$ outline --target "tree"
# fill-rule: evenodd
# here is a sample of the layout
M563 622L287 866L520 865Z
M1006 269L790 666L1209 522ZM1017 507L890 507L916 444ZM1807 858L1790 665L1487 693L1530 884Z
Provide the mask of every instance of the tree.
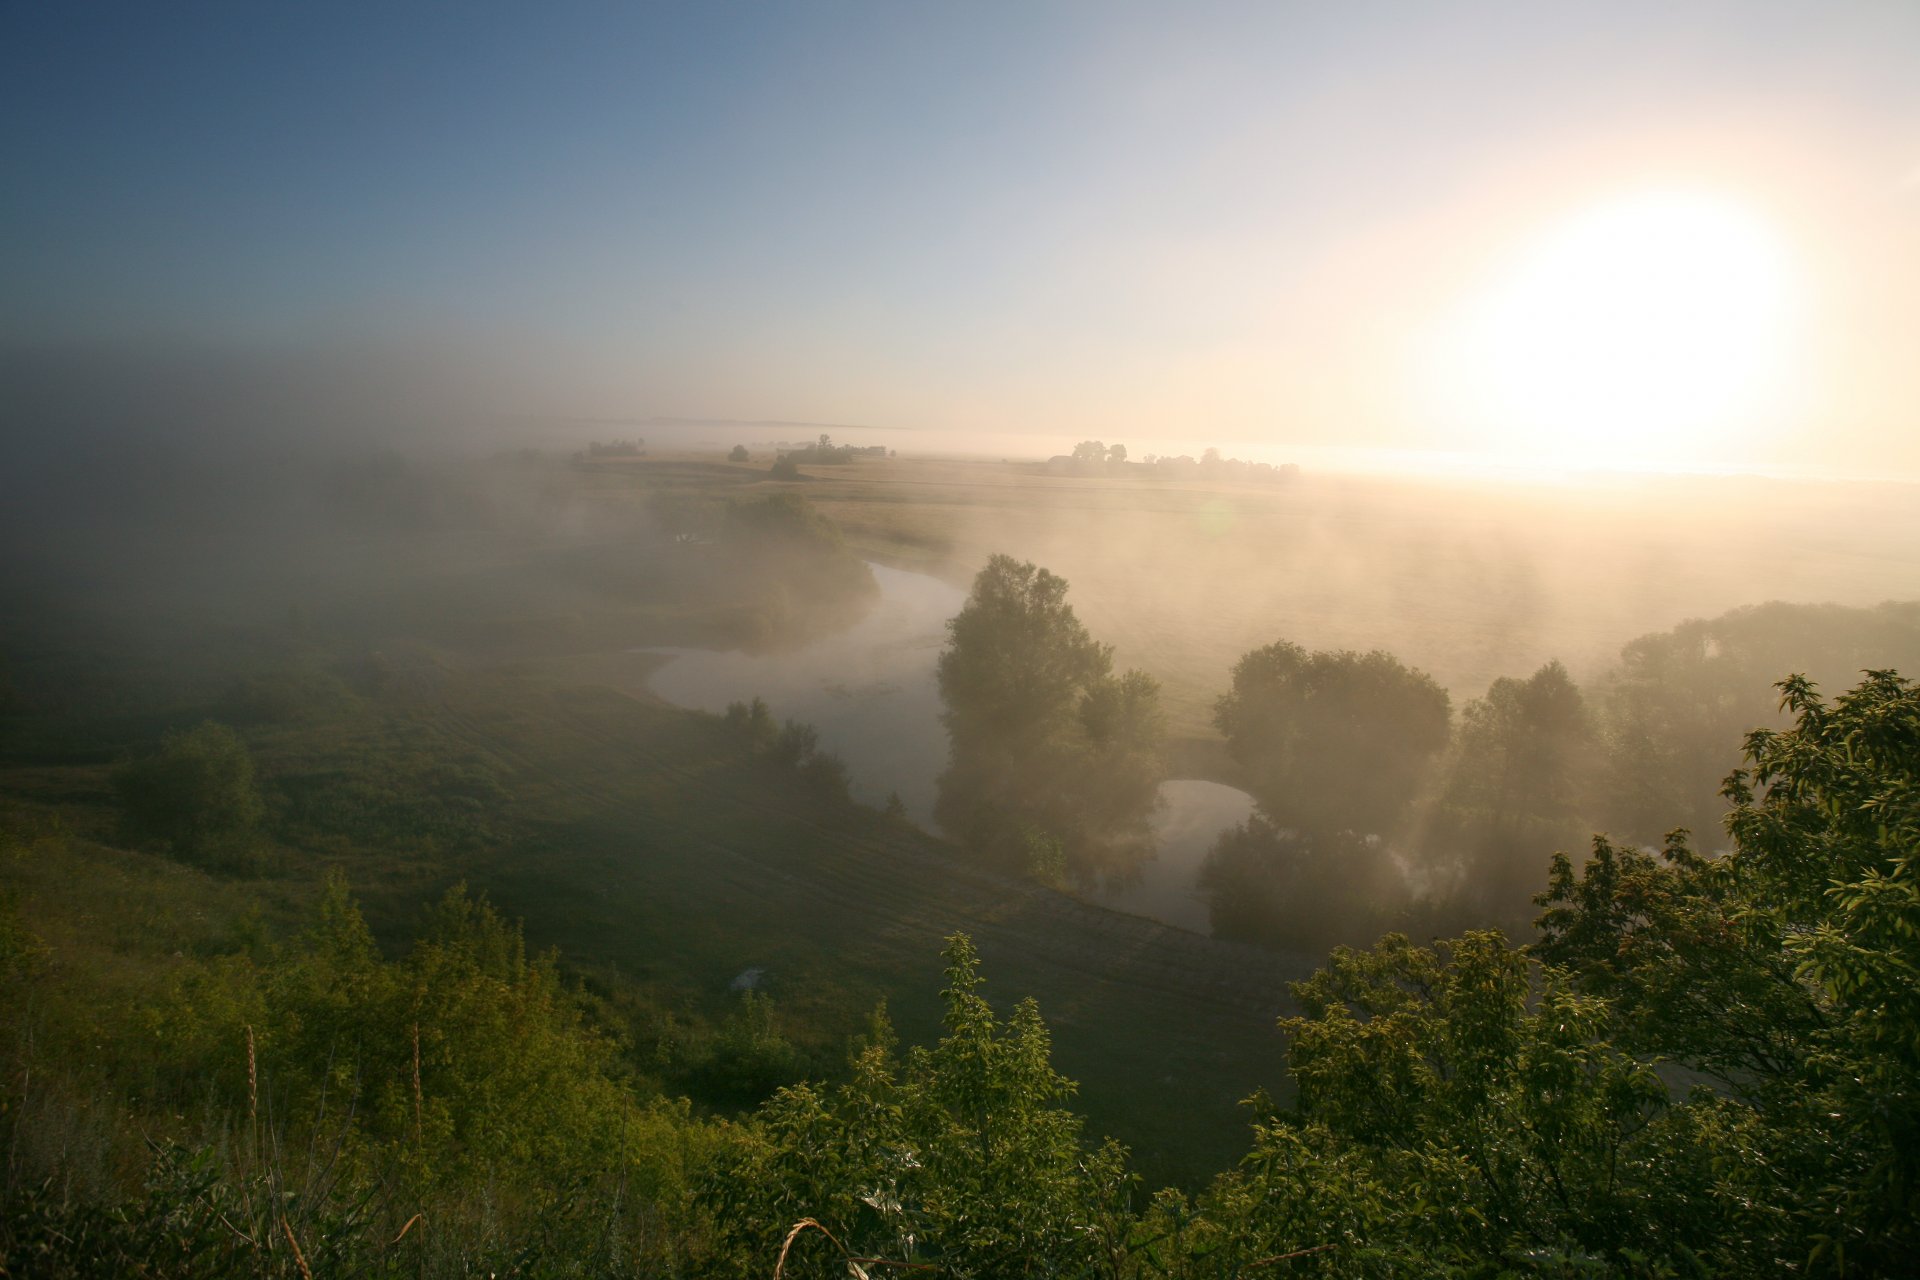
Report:
M1087 440L1076 445L1071 454L1074 461L1094 463L1104 461L1108 451L1106 446L1098 440Z
M1685 1261L1699 1274L1724 1274L1708 1260L1735 1215L1703 1194L1691 1129L1661 1123L1664 1089L1654 1071L1605 1041L1606 1004L1539 970L1495 932L1478 932L1426 949L1391 934L1370 951L1336 950L1326 968L1291 988L1303 1015L1282 1020L1298 1101L1256 1125L1253 1150L1236 1172L1222 1176L1202 1200L1203 1227L1192 1234L1184 1276L1239 1276L1279 1256L1315 1253L1315 1274L1359 1277L1409 1275L1661 1275Z
M1723 806L1718 791L1726 772L1736 764L1740 737L1753 726L1774 721L1773 685L1782 672L1798 671L1829 685L1851 684L1862 669L1892 668L1912 672L1920 662L1920 602L1904 600L1867 608L1771 603L1734 610L1715 618L1689 620L1668 631L1640 636L1623 647L1617 664L1598 688L1596 701L1607 750L1602 828L1643 842L1655 842L1670 828L1685 825L1703 840L1717 841Z
M1127 460L1128 454L1126 446L1121 443L1114 443L1107 452L1107 460L1114 463L1123 463Z
M945 707L943 718L957 753L1008 743L1024 745L1051 733L1070 716L1082 692L1111 673L1111 648L1092 640L1066 600L1068 582L1045 569L995 554L975 578L967 604L947 625L950 638L937 663L937 679Z
M1236 758L1248 769L1249 789L1274 820L1284 825L1384 834L1391 831L1407 811L1428 763L1448 741L1449 700L1445 691L1425 673L1408 668L1386 652L1312 652L1282 640L1244 655L1234 667L1231 690L1216 702L1214 719Z
M1455 739L1447 779L1425 839L1430 855L1453 858L1457 876L1453 908L1462 919L1524 926L1530 918L1529 903L1545 884L1541 850L1580 843L1587 829L1581 825L1598 749L1584 698L1562 664L1554 660L1524 680L1502 676L1465 708Z
M1782 1258L1798 1255L1808 1273L1898 1274L1920 1251L1920 984L1920 752L1920 688L1881 669L1829 706L1803 676L1779 684L1791 728L1750 733L1743 767L1726 781L1732 851L1718 860L1700 857L1677 831L1660 857L1600 841L1583 869L1556 855L1542 915L1539 957L1572 973L1581 988L1610 1001L1614 1033L1633 1051L1664 1057L1720 1083L1745 1149L1723 1153L1729 1164L1745 1157L1737 1193L1770 1208L1764 1244Z
M1197 883L1208 899L1210 924L1216 936L1298 951L1314 951L1373 938L1408 907L1407 884L1382 842L1346 831L1328 833L1282 829L1256 812L1246 822L1221 832L1201 868Z
M702 1198L714 1206L721 1247L736 1274L763 1274L769 1257L803 1218L816 1225L788 1241L783 1274L796 1278L880 1274L876 1261L955 1276L1096 1275L1125 1254L1130 1186L1124 1152L1110 1143L1093 1150L1081 1141L1081 1119L1063 1106L1076 1087L1053 1068L1049 1033L1031 999L1001 1020L982 996L977 954L965 934L948 940L943 1034L937 1044L899 1055L883 1008L853 1056L849 1083L834 1089L804 1085L783 1091L730 1138L708 1175Z
M230 727L208 720L193 729L166 734L154 755L122 766L113 777L125 830L132 839L157 841L176 857L232 870L250 869L254 862L257 830L265 809L256 785L252 760L244 742Z
M742 444L735 444L728 454L728 460L737 463L743 463L749 461L750 456L746 447Z
M1159 747L1163 731L1156 681L1139 671L1113 675L1111 648L1092 640L1066 601L1067 582L1044 569L996 554L977 576L966 606L948 623L949 641L936 667L950 745L949 768L942 774L935 814L942 826L1014 870L1026 868L1032 833L1059 841L1075 869L1085 872L1124 837L1139 835L1154 802L1160 775Z

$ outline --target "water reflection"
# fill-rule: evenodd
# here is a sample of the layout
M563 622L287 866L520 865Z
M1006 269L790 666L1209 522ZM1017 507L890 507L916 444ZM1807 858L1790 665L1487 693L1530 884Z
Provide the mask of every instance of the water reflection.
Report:
M1091 897L1114 909L1147 916L1204 934L1211 931L1207 901L1197 888L1198 874L1211 847L1223 829L1245 821L1254 809L1253 797L1231 786L1203 780L1168 780L1158 789L1162 805L1150 821L1156 850L1123 885L1110 885Z
M880 600L860 622L841 632L777 654L687 649L654 650L675 656L651 675L649 685L657 695L678 705L719 713L732 701L764 697L776 717L811 722L824 745L848 764L854 797L878 806L894 791L914 821L931 828L936 779L947 761L934 664L946 639L945 622L965 604L966 591L929 576L873 564ZM1194 886L1207 852L1222 829L1245 820L1254 804L1243 791L1201 780L1172 780L1160 786L1161 805L1150 822L1156 850L1120 883L1087 895L1101 904L1199 932L1210 933L1207 905Z
M660 650L677 656L652 674L648 684L657 695L675 704L719 713L732 701L763 697L777 718L810 722L819 732L822 743L848 763L854 797L877 806L896 791L913 820L931 827L935 780L945 765L946 743L933 667L946 637L945 622L963 606L966 592L930 576L871 564L881 598L871 611L852 627L789 651L759 654L692 649Z

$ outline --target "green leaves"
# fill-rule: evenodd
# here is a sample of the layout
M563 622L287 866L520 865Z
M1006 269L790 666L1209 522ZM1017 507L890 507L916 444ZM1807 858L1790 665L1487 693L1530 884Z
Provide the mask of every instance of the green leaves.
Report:
M1598 841L1585 869L1556 859L1536 954L1571 971L1582 990L1606 997L1614 1034L1637 1052L1658 1055L1718 1081L1732 1100L1710 1103L1741 1138L1715 1155L1714 1187L1736 1186L1740 1204L1763 1207L1753 1249L1803 1259L1814 1272L1874 1271L1920 1252L1920 909L1920 691L1890 671L1870 671L1856 688L1829 705L1803 676L1778 685L1791 728L1757 731L1746 738L1747 766L1726 781L1732 851L1717 862L1701 859L1677 832L1660 858ZM1751 1111L1735 1123L1734 1103Z
M1029 833L1058 842L1067 868L1083 875L1142 837L1162 773L1160 750L1164 729L1157 681L1138 671L1113 674L1111 648L1092 640L1066 600L1067 582L1043 568L996 554L978 574L965 608L948 623L950 639L939 660L937 673L951 749L949 767L941 778L936 815L943 826L1013 871L1025 870L1030 863ZM1044 877L1053 878L1050 858L1040 868Z
M1426 673L1407 668L1386 652L1312 652L1282 640L1244 655L1234 667L1232 690L1217 701L1214 720L1236 756L1250 771L1250 788L1274 822L1321 831L1390 832L1404 814L1427 765L1449 740L1449 697Z
M244 742L230 727L208 720L192 729L167 734L155 755L123 765L113 777L126 833L136 840L161 843L177 858L222 870L250 871L256 864L255 836L265 810L256 784L252 760Z
M848 1255L936 1265L943 1276L1090 1274L1104 1254L1124 1253L1131 1224L1124 1151L1111 1144L1090 1152L1080 1141L1080 1119L1062 1107L1074 1086L1052 1068L1050 1036L1035 1004L1024 1001L1003 1021L983 999L977 952L966 935L956 935L946 948L945 1032L937 1044L894 1057L891 1032L882 1022L855 1057L851 1083L829 1092L809 1085L784 1090L742 1130L706 1190L717 1199L721 1226L741 1270L751 1271L802 1217L817 1221L842 1247L803 1238L793 1241L786 1275L835 1275Z

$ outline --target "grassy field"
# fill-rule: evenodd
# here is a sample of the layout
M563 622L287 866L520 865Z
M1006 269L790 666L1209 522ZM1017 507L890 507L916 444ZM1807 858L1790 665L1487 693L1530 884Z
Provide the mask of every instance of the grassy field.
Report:
M936 1034L942 940L964 930L978 942L996 1002L1036 996L1056 1033L1060 1066L1084 1085L1081 1102L1095 1125L1136 1145L1151 1176L1170 1179L1228 1161L1246 1136L1235 1102L1258 1086L1280 1087L1279 1015L1286 981L1309 963L1219 944L973 869L942 843L873 811L819 799L742 752L718 720L539 673L447 675L435 688L319 724L254 732L255 753L270 798L337 783L350 760L375 756L390 777L408 754L484 772L504 796L474 840L331 840L292 823L274 871L262 880L226 881L114 846L104 763L15 764L0 773L0 792L62 817L78 838L69 852L4 868L29 920L52 923L48 939L64 953L93 956L111 991L141 986L119 968L156 947L206 948L258 908L264 928L283 936L297 925L324 865L344 868L382 935L405 937L422 902L462 878L525 921L531 945L560 947L567 962L611 991L638 982L651 1006L690 1026L720 1021L735 1001L728 982L746 968L762 968L783 1028L819 1063L829 1063L883 998L909 1040ZM159 938L124 962L107 933Z

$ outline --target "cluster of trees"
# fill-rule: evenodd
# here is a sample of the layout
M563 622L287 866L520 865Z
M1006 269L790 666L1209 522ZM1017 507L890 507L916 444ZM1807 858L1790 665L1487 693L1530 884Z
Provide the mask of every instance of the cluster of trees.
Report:
M1723 808L1717 793L1720 778L1734 762L1730 746L1747 728L1770 719L1767 691L1780 671L1798 670L1826 688L1850 684L1868 668L1920 669L1920 602L1906 601L1866 608L1771 603L1737 609L1711 619L1698 619L1632 640L1593 690L1605 755L1592 787L1592 812L1599 827L1643 843L1654 842L1669 828L1682 824L1699 833L1716 833Z
M1200 885L1208 892L1216 933L1290 947L1310 947L1353 938L1352 930L1396 923L1408 900L1406 878L1393 849L1434 760L1449 742L1450 705L1447 693L1425 673L1408 668L1385 652L1311 652L1284 640L1249 653L1234 666L1231 689L1217 701L1214 717L1259 809L1249 821L1222 834L1203 868Z
M1446 695L1431 679L1384 653L1310 652L1284 641L1247 654L1234 669L1232 689L1216 704L1216 720L1262 812L1221 839L1203 873L1221 934L1289 947L1351 942L1390 926L1430 935L1482 923L1525 928L1532 896L1544 886L1540 849L1579 847L1595 829L1647 846L1677 827L1697 831L1712 850L1725 806L1716 783L1734 762L1729 746L1746 727L1770 720L1767 672L1818 658L1822 672L1835 677L1890 659L1920 662L1920 606L1901 604L1867 609L1769 604L1641 637L1624 647L1619 664L1584 691L1557 660L1524 677L1502 677L1453 716Z
M1069 455L1073 461L1088 464L1097 464L1105 462L1124 463L1128 457L1128 450L1124 444L1118 442L1109 447L1099 440L1089 440L1078 443Z
M1142 462L1154 474L1173 479L1194 478L1240 482L1277 483L1290 481L1298 477L1300 468L1294 463L1274 464L1222 457L1218 449L1209 446L1197 460L1189 455L1147 455Z
M801 780L808 790L825 799L846 802L849 798L849 774L841 757L820 747L817 731L812 725L788 719L777 725L764 699L756 696L749 701L730 702L724 715L725 723L753 755Z
M590 459L638 457L646 455L645 439L637 438L630 440L617 439L603 443L598 441L590 442L585 455Z
M774 474L781 478L796 478L798 474L795 464L801 463L835 465L846 464L859 457L885 456L886 450L880 446L835 445L828 433L821 433L815 442L782 450L775 464ZM781 463L787 464L783 471Z
M1157 682L1140 671L1114 672L1111 647L1091 638L1066 600L1068 583L1045 569L996 554L977 575L965 607L948 623L949 641L936 671L950 744L949 766L940 778L935 815L944 828L1006 868L1037 873L1043 878L1088 877L1137 855L1160 780L1164 725Z
M1902 1276L1920 1250L1920 859L1920 688L1879 670L1831 704L1798 677L1781 685L1791 726L1748 736L1745 767L1727 779L1729 852L1706 858L1677 836L1659 854L1596 841L1590 860L1552 859L1537 941L1520 948L1492 929L1421 947L1396 934L1365 950L1341 949L1293 994L1301 1012L1284 1021L1291 1102L1258 1095L1248 1155L1198 1191L1142 1192L1123 1147L1089 1142L1031 1002L1002 1019L982 998L978 957L964 936L949 943L943 1035L903 1053L878 1013L839 1085L794 1084L741 1121L702 1120L634 1077L593 1008L484 904L455 889L430 914L406 958L382 960L342 885L330 885L308 936L284 951L197 966L153 1023L141 1096L162 1110L211 1093L226 1127L197 1148L160 1144L143 1191L79 1195L50 1168L24 1179L10 1160L0 1221L0 1265L9 1275L576 1274L830 1277L912 1270L938 1275L1220 1278L1307 1268L1327 1276ZM13 1011L43 949L0 912L0 1007Z
M1170 478L1192 478L1246 482L1279 482L1293 479L1300 473L1297 464L1274 464L1222 457L1218 448L1208 447L1199 459L1186 455L1146 456L1129 471L1145 468L1149 473ZM1119 442L1109 446L1098 440L1087 440L1077 444L1069 455L1054 460L1056 465L1070 463L1077 468L1124 468L1130 455L1127 447Z

